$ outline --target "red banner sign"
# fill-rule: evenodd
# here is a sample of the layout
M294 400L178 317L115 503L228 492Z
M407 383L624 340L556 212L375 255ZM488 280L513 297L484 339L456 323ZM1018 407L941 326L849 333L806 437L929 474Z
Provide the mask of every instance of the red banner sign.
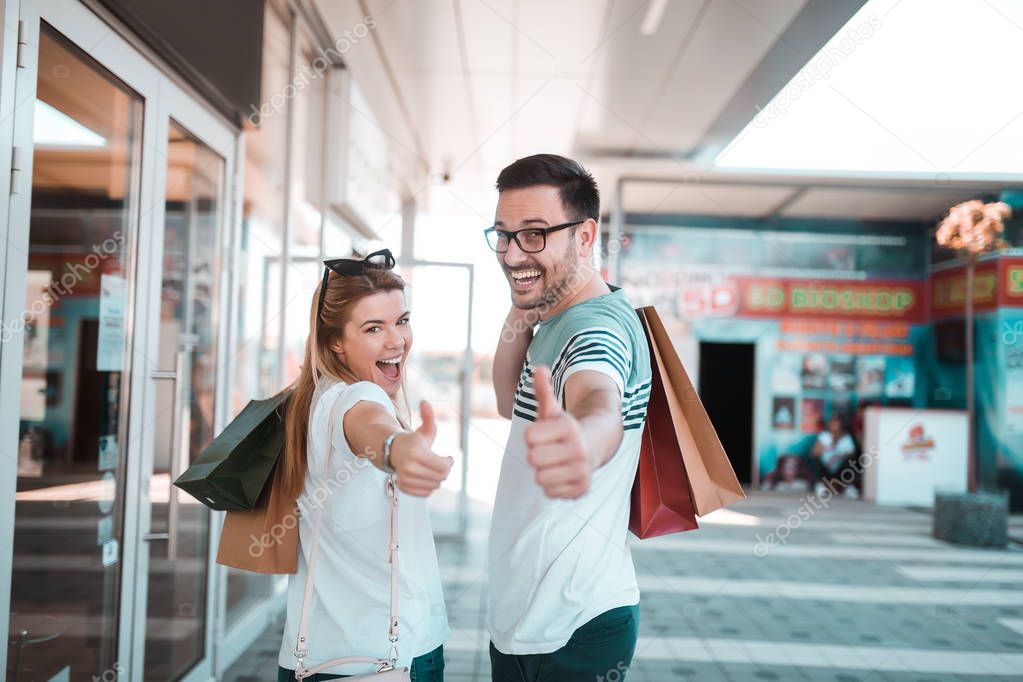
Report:
M925 287L922 281L853 281L735 277L741 293L736 317L787 317L846 319L922 323L926 320Z
M1015 257L1003 257L979 263L975 268L973 299L975 312L980 312L1008 306L1016 307L1023 306L1023 258ZM966 272L965 265L933 273L930 280L931 294L931 315L935 318L940 318L961 315L965 312L966 292Z

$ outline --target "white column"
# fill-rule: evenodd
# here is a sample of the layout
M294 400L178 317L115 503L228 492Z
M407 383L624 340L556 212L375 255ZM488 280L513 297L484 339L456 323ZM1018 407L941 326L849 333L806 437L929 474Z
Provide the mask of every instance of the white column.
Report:
M410 260L414 259L416 203L414 198L410 198L403 203L402 208L402 227L401 250L401 256L403 260Z

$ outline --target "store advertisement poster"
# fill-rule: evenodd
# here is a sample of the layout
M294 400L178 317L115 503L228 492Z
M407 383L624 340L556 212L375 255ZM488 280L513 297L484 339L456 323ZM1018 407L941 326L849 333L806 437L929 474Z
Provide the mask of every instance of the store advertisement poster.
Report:
M832 358L828 377L829 381L829 386L833 392L843 394L850 393L856 386L855 363L854 357L846 356L840 356Z
M1023 315L1016 313L1005 313L1000 320L1001 326L998 338L1005 356L1004 393L1002 416L1005 433L1008 438L1023 439ZM1023 452L1018 453L1023 461Z
M121 371L123 359L125 340L124 332L125 324L125 279L121 276L103 272L100 279L99 324L96 365L97 371Z
M801 388L800 373L800 357L795 354L779 354L775 356L775 361L772 365L772 380L771 387L775 395L791 395L798 394Z
M915 363L913 357L897 357L888 359L885 372L885 384L884 395L889 398L913 398L915 391Z
M772 416L772 427L777 430L793 430L795 427L796 414L795 409L795 397L776 397L773 399Z
M828 385L828 361L827 356L822 353L808 353L803 356L801 374L802 388L811 390L818 389L825 389Z
M801 431L804 433L818 433L823 430L825 418L825 401L822 399L810 399L804 398L801 403Z
M882 396L884 388L885 370L886 363L884 356L864 356L857 359L857 391L861 398L876 398Z

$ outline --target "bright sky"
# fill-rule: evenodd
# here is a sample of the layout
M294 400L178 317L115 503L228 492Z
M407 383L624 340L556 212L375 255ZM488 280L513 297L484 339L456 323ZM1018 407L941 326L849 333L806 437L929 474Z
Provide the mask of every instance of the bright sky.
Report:
M1023 0L870 0L716 159L718 167L799 170L824 170L959 174L1023 174Z

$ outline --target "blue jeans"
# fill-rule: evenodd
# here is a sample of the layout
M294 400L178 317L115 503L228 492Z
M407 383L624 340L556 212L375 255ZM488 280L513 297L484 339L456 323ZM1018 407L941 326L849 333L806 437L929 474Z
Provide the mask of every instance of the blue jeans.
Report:
M546 654L512 655L503 653L490 644L492 682L567 682L607 680L625 680L635 651L638 636L639 604L614 608L601 614L579 627L562 649Z
M431 652L424 654L413 659L410 670L410 675L412 682L443 682L444 664L443 647L439 646ZM296 682L294 671L279 666L277 682ZM337 675L321 673L305 679L314 682L352 677L347 675Z

